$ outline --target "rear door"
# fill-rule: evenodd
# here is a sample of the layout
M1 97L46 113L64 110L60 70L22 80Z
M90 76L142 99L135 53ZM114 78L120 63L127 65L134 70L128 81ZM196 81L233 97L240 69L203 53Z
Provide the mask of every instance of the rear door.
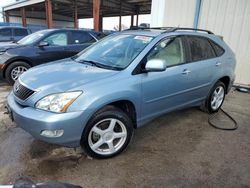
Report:
M89 46L95 42L96 42L96 39L91 35L88 32L84 31L71 31L70 34L69 44L67 48L67 50L71 55L72 56L78 53Z
M189 85L189 89L188 93L191 99L193 100L204 99L207 95L213 81L213 74L215 74L216 68L215 70L216 64L216 55L210 43L207 38L198 36L193 36L189 35L191 36L186 36L186 38L188 46L188 61L186 65L185 63L184 69L189 71L189 74L187 75L187 79L190 80Z
M41 41L42 42L47 42L48 44L48 46L39 47L39 46L36 47L38 56L37 57L37 61L39 64L61 59L66 58L71 56L72 55L68 52L67 47L69 42L68 39L68 32L66 31L61 31L59 32L53 33L51 34Z
M18 41L24 37L28 35L28 33L27 29L23 28L14 28L13 31L13 35L14 41Z
M0 42L4 42L11 41L13 40L12 35L12 29L10 28L3 28L1 29L0 30Z

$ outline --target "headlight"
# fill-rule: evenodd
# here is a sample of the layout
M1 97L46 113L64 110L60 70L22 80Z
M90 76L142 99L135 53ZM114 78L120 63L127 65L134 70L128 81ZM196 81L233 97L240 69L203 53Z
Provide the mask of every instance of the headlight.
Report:
M53 112L62 113L66 112L69 106L80 96L82 92L80 91L76 91L78 92L68 92L55 94L49 95L43 98L36 103L36 108L39 109L40 109Z

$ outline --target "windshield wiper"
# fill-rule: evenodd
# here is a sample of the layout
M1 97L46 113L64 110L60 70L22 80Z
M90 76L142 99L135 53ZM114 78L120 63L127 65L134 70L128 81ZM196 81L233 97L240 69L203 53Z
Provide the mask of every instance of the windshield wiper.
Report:
M79 61L75 61L80 63L91 64L93 66L95 66L101 68L113 70L121 70L121 68L109 66L110 65L105 65L94 61L88 60L83 60Z
M93 66L100 67L101 67L101 64L94 61L88 60L81 60L76 62L82 63L89 64Z

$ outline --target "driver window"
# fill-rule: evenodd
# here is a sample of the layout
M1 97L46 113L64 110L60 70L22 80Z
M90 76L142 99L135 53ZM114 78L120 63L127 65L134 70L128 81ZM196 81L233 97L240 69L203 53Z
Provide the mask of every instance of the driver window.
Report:
M53 34L48 37L42 41L47 42L49 42L47 43L51 46L63 46L67 45L67 33L55 33L57 34Z
M159 59L164 60L167 62L167 66L172 66L184 63L185 61L185 56L183 48L183 44L181 38L182 37L176 37L174 38L170 38L159 42L153 49L149 54L147 57L147 61L149 61L151 59Z

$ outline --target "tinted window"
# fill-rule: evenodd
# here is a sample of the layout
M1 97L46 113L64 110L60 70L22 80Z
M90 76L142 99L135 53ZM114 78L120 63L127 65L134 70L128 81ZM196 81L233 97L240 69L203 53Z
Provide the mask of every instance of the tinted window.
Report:
M44 41L49 43L50 46L62 46L67 45L67 33L55 33L44 39Z
M96 38L99 40L107 36L107 34L100 32L92 32L91 34Z
M197 61L212 58L216 57L216 56L212 47L207 39L199 37L188 37L192 61Z
M215 52L217 56L221 56L224 52L224 49L214 42L210 40L211 45L212 45Z
M77 44L90 43L96 42L96 40L90 35L86 32L72 32L72 38L71 42L72 41L71 43L73 44Z
M147 60L154 59L159 59L164 60L166 61L168 66L171 66L180 64L185 62L185 55L183 45L183 43L180 36L175 38L170 38L165 40L158 43L149 54L147 57Z
M24 36L28 35L28 33L26 29L14 29L14 36Z
M10 37L13 35L11 33L11 29L0 29L0 37Z

